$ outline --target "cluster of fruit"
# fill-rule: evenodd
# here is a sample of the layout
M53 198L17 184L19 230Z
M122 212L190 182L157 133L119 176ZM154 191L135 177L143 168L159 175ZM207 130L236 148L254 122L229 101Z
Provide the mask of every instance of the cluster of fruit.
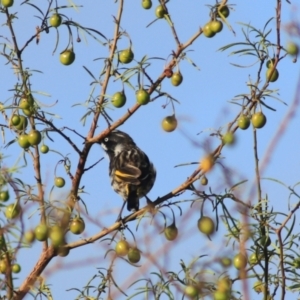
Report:
M133 263L137 263L140 261L141 255L140 251L136 248L138 247L131 247L127 241L125 240L121 240L119 241L118 241L115 247L116 254L119 256L126 256L126 254L129 261L129 262Z
M20 132L18 139L19 146L25 149L29 148L30 146L34 146L38 145L41 141L42 137L41 138L41 134L38 130L32 129L27 135L25 132L28 122L27 118L24 116L15 113L11 116L10 121L10 126L14 128L16 131ZM20 100L18 105L21 110L22 110L23 114L30 118L34 112L34 102L33 98L31 94L27 96L23 95Z
M19 264L15 263L8 262L8 257L2 257L0 260L0 272L1 274L5 274L8 270L10 268L13 273L18 273L21 271L21 267ZM0 246L1 250L4 246L5 248L5 241L3 237L4 236L0 236Z
M54 225L50 227L43 223L37 225L34 230L27 231L24 236L25 241L29 244L33 243L36 240L41 241L45 241L49 238L53 246L58 249L58 255L65 256L69 253L69 249L63 247L65 243L65 233L62 227L58 225ZM78 235L83 233L85 229L85 224L84 220L80 217L75 217L70 221L68 230L73 234Z
M217 33L221 32L223 28L223 23L217 18L226 18L229 16L230 12L229 8L225 5L219 5L215 7L212 14L212 19L207 23L206 23L202 29L203 30L203 34L207 37L210 38L214 37Z

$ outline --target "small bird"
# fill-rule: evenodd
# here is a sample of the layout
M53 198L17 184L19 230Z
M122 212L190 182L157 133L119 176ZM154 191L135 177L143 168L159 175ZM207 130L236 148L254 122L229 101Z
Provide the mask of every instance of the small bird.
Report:
M133 140L127 133L117 130L113 130L109 135L99 142L102 147L108 155L110 160L109 167L109 174L111 181L112 188L123 198L124 202L118 219L120 219L121 214L125 204L127 201L127 207L128 211L137 211L139 208L139 199L147 195L153 186L156 178L156 170L152 163L149 160L148 156L137 146Z

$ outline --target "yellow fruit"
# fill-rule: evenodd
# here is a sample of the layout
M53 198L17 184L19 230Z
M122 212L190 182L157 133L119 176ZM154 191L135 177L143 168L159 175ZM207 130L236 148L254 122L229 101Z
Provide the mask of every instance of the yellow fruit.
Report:
M55 178L54 182L55 186L60 188L64 187L65 183L65 182L64 178L60 177L55 177Z
M215 34L216 33L212 31L210 24L210 22L208 23L202 28L203 32L204 35L209 38L213 37Z
M172 78L171 76L171 81L172 85L177 86L178 86L182 83L183 79L183 77L181 73L180 72L180 71L173 73Z
M52 15L49 20L50 25L56 28L60 26L62 21L62 19L60 15L56 13Z
M165 228L164 233L167 240L172 241L176 239L178 234L178 230L175 224L173 224Z
M279 73L277 69L276 70L275 68L273 72L273 68L269 68L268 70L267 68L266 76L267 80L271 81L269 82L273 82L277 81L277 80L279 77Z
M168 116L163 119L161 125L164 131L169 132L171 132L175 130L177 126L177 120L175 116L176 115L171 115L173 116Z
M6 8L11 7L13 5L14 1L15 0L1 0L1 4Z
M228 145L233 145L235 142L235 137L233 133L232 132L228 132L224 134L222 138L222 140L223 144Z
M121 50L123 51L119 52L119 61L124 64L127 64L131 62L132 61L134 57L134 53L132 52L131 48L127 48L129 49Z
M258 112L253 114L251 119L253 127L256 128L260 128L264 127L267 121L266 117L262 112Z
M217 283L217 290L221 292L226 292L230 291L232 283L232 282L229 277L222 277L224 278L220 278Z
M234 256L233 260L233 264L234 266L237 270L244 269L247 265L247 260L246 256L241 253L238 253L238 254Z
M200 231L201 232L207 235L211 235L215 230L215 225L213 221L210 217L204 216L202 216L198 221L198 228Z
M255 292L259 293L263 292L264 288L264 284L260 281L256 281L253 285L253 288Z
M117 255L121 256L124 256L128 254L129 250L130 246L129 248L129 243L125 240L120 240L116 245L115 250L117 254Z
M146 105L150 101L150 97L149 93L145 90L143 89L141 89L136 92L136 99L138 104L142 105Z
M0 272L1 274L5 274L7 269L7 264L5 260L0 260Z
M221 32L223 28L223 24L222 22L218 20L216 20L209 22L209 24L210 28L213 33L217 33Z
M164 10L163 6L159 5L159 7L158 5L155 11L155 14L157 18L163 18L166 13L165 8Z
M72 49L70 49L63 51L60 55L60 61L63 65L67 65L67 66L72 64L75 60L75 54Z
M208 184L208 180L206 176L204 174L201 178L200 183L205 186L206 185Z
M187 296L191 299L193 299L197 296L199 292L197 287L193 285L187 285L185 288L184 292L186 296Z
M118 108L120 108L124 106L126 102L126 96L124 92L124 91L120 92L116 92L112 97L111 101L114 106Z
M286 47L287 53L293 56L297 56L299 52L299 48L298 45L293 42L289 42Z
M249 117L248 117L245 115L241 115L238 120L237 123L238 121L238 125L240 129L244 130L248 129L250 125L250 121Z
M15 273L19 273L21 270L21 266L18 264L13 264L12 267L12 272Z
M221 262L222 266L227 268L231 266L232 262L232 260L228 257L223 257L220 259L220 264Z
M19 216L19 215L21 211L21 206L20 208L19 204L14 203L12 204L11 204L6 207L5 214L7 219L13 219Z

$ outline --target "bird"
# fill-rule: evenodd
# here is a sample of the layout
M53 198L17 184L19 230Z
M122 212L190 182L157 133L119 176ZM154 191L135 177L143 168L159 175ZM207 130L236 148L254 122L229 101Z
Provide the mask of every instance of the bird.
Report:
M131 137L125 132L118 130L113 130L104 138L99 142L104 151L106 152L109 158L109 173L112 189L122 197L124 201L118 219L121 219L121 215L126 202L127 204L127 210L133 212L139 210L139 199L143 197L147 197L148 192L151 190L155 182L156 176L156 170L153 164L145 153L139 148Z

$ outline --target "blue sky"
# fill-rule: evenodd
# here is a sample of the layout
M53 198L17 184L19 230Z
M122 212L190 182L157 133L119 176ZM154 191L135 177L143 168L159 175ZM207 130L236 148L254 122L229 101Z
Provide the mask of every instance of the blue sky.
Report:
M211 150L218 145L219 139L210 134L221 128L224 133L228 124L240 112L240 107L229 102L237 95L249 92L247 81L256 79L258 64L254 64L256 58L241 56L228 56L236 47L223 52L217 50L227 44L244 41L240 22L262 29L267 20L275 16L276 1L262 1L236 1L228 20L236 32L235 36L225 25L222 32L211 39L202 36L193 43L187 56L200 68L200 72L185 60L180 63L180 70L184 78L183 83L178 87L173 87L167 78L162 84L162 89L181 102L174 106L179 123L178 130L172 133L165 133L161 128L161 120L172 113L172 106L163 107L166 101L163 97L138 110L120 129L126 131L147 154L157 168L157 181L148 196L153 200L168 193L182 183L195 170L195 164L174 168L178 164L197 162L207 153L202 145L207 144ZM92 79L82 66L88 68L97 78L103 66L103 57L107 56L108 49L89 36L81 37L82 43L75 43L76 60L71 66L65 67L59 63L59 54L68 44L67 27L60 26L57 50L54 54L57 32L52 27L49 34L42 33L39 44L32 42L25 51L23 58L24 66L32 70L39 70L44 73L34 72L31 81L33 91L38 91L34 96L43 106L45 110L61 118L53 118L56 126L72 128L84 136L88 133L91 117L83 127L80 120L87 110L82 104L87 100L92 89ZM200 203L190 208L189 204L182 203L183 216L175 209L177 225L180 233L176 242L167 242L161 232L165 221L158 213L151 224L150 219L142 220L136 233L137 222L131 222L130 227L135 234L138 246L143 253L140 268L135 268L119 260L114 264L117 283L126 290L129 284L127 280L132 274L138 279L148 276L149 272L159 269L178 271L180 258L188 264L195 256L205 254L209 256L203 265L208 268L207 262L214 261L216 252L232 256L239 250L231 244L225 248L224 229L220 228L219 232L210 241L199 233L195 225L200 215ZM293 186L298 181L299 158L298 119L300 111L297 107L285 133L280 138L271 153L266 153L268 147L296 94L296 85L299 78L299 63L293 63L289 56L278 65L280 76L277 82L270 84L269 89L278 89L278 97L288 104L287 106L275 100L268 100L267 104L275 108L275 112L262 108L268 119L266 126L258 132L260 162L267 156L269 162L262 176L275 178ZM74 299L78 295L76 291L66 292L70 288L82 288L96 272L96 268L105 267L109 264L110 251L105 259L105 252L112 247L104 241L73 250L67 258L54 258L44 276L47 284L51 284L54 298ZM131 37L136 62L144 56L167 58L176 47L170 28L165 20L159 20L147 27L155 18L154 9L159 3L154 0L152 10L143 10L139 1L125 1L122 27ZM81 183L86 193L81 195L90 213L85 218L87 227L83 237L87 237L112 224L123 201L111 188L108 176L108 160L106 159L86 173ZM245 179L249 181L240 189L240 198L255 201L255 196L248 199L255 179L252 130L237 132L237 143L233 148L223 148L221 161L230 171L226 176L232 184ZM59 12L84 26L97 29L109 39L113 37L114 22L112 16L116 15L118 4L113 1L76 1L84 7L60 9ZM169 1L168 8L181 42L185 42L202 26L209 20L209 9L205 4L214 5L213 1L202 2L192 1ZM19 45L24 44L35 32L35 27L41 23L36 17L37 13L33 8L16 0L9 13L18 12L14 26ZM288 191L273 182L263 180L262 187L263 195L267 195L275 211L288 213ZM35 243L31 249L20 250L18 259L23 269L19 275L20 283L33 267L41 250L41 244ZM11 97L16 78L9 65L5 65L5 59L1 57L1 103ZM48 196L52 186L55 164L62 158L55 151L41 156L43 178L47 186ZM72 163L71 172L75 172L78 158L70 146L56 134L50 134L55 142L46 139L45 143L53 150L69 157ZM226 183L222 166L218 164L208 176L210 188L217 193L229 187ZM283 27L297 14L295 5L282 1L282 46L290 39ZM107 109L112 120L118 120L135 102L134 90L126 86L127 103L122 109ZM8 157L7 164L14 163L22 152L16 143L6 149L4 142L0 151ZM150 59L151 65L147 70L154 80L161 74L165 64L164 60ZM27 180L28 184L34 184L31 159L27 155L28 170L22 169L16 176ZM87 167L105 155L100 146L94 145L88 159ZM38 214L34 205L28 205L28 214L36 213L25 223L28 228L37 226ZM67 196L70 185L68 181L63 191L54 189L52 199L62 199ZM120 82L112 80L106 94L111 95L123 88ZM117 45L119 50L127 48L130 42L124 36ZM192 193L188 191L173 200L193 200ZM65 132L82 148L82 140L70 131ZM237 219L242 219L236 207L227 200L230 208ZM273 29L269 38L275 43L275 19L268 26ZM97 134L107 127L105 121L101 117ZM62 165L57 167L57 175L67 177ZM221 271L217 264L211 266L217 278ZM170 211L164 208L168 225L172 219ZM205 204L205 213L214 216L210 205ZM7 28L3 25L0 30L2 36L8 36ZM248 68L237 68L231 64L254 65ZM6 143L14 137L6 130ZM72 1L59 1L58 6L68 5ZM114 290L114 299L125 299ZM75 241L77 237L68 235L68 241ZM133 242L132 236L126 231L128 241ZM4 14L0 14L1 23L5 23ZM136 87L138 79L134 78L131 83ZM44 0L40 7L44 10L47 4ZM41 92L49 94L49 97L42 96ZM235 283L234 288L239 290L240 286ZM141 206L145 205L145 200L141 199ZM294 300L295 294L287 296ZM97 86L94 96L100 91ZM76 40L76 30L72 31ZM291 205L297 201L292 198ZM24 164L21 158L19 166Z

